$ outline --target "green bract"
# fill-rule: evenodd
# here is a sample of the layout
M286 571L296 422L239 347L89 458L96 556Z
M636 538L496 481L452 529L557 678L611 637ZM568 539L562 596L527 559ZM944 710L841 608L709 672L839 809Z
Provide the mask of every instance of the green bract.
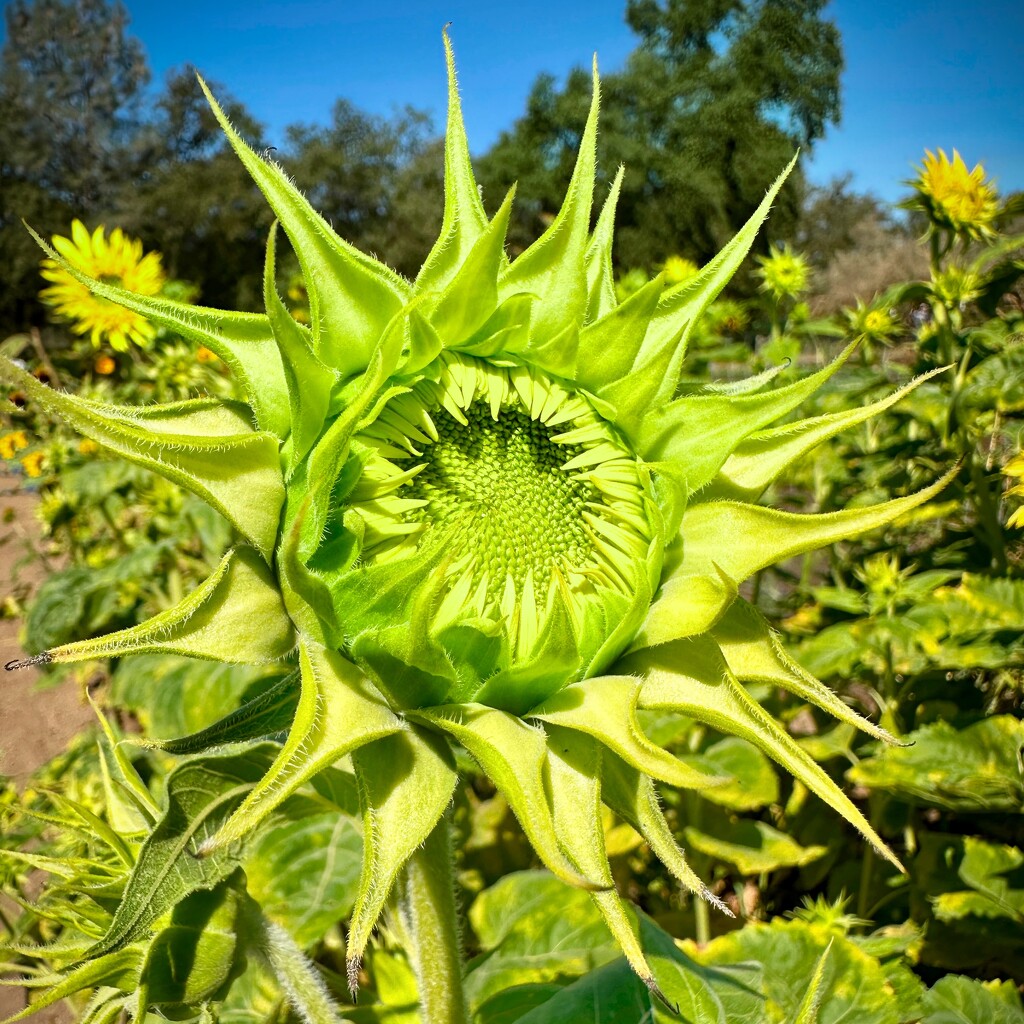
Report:
M787 386L772 388L771 372L746 383L677 393L681 364L693 326L744 259L786 173L740 232L701 272L667 291L660 276L618 304L611 275L612 225L621 172L591 232L598 84L565 203L544 235L512 263L503 249L512 195L489 220L474 182L447 40L449 83L444 218L440 236L415 281L406 280L336 236L276 167L249 148L210 100L236 152L266 195L301 262L310 301L310 329L291 318L276 291L274 236L267 250L264 316L226 312L132 294L63 266L103 296L217 352L233 369L248 405L205 399L141 408L108 406L51 391L7 362L5 379L97 442L197 493L228 518L245 541L181 605L133 629L47 651L44 660L64 661L160 650L241 663L298 657L301 683L286 682L208 731L171 745L180 753L291 729L272 767L203 850L210 853L245 835L311 775L352 754L366 817L364 868L347 951L354 971L398 872L436 826L457 784L452 745L465 747L508 800L541 859L560 878L589 890L637 973L654 983L631 918L615 891L603 844L600 810L605 803L634 826L687 889L713 899L688 867L661 812L653 780L696 789L721 783L653 745L637 724L637 708L665 709L747 739L776 759L894 861L858 810L746 690L753 680L781 687L878 737L889 739L788 658L758 611L737 596L741 581L776 561L880 526L932 496L942 485L878 506L816 516L779 512L754 503L787 466L816 445L897 400L773 427L829 378L843 360Z

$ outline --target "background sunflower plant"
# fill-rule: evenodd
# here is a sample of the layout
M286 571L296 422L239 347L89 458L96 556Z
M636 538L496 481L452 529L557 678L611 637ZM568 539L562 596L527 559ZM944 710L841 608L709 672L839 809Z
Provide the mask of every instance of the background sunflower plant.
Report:
M160 928L186 917L194 893L217 893L218 932L255 934L294 1007L309 1020L331 1020L331 1000L308 962L248 902L242 850L301 790L350 757L363 821L362 869L343 954L348 987L358 988L368 941L392 895L398 895L393 927L412 964L422 1020L466 1021L447 814L466 755L506 799L539 859L559 880L586 894L648 991L678 1005L688 984L664 965L677 962L616 890L605 847L603 807L633 826L684 888L725 910L688 864L664 815L654 783L704 793L731 781L698 758L673 755L647 737L642 715L681 716L751 742L858 829L882 858L900 862L842 790L755 698L756 686L780 687L887 744L897 742L794 662L740 587L772 564L885 525L938 493L948 476L909 496L816 516L776 510L757 503L771 483L814 447L888 409L926 377L872 403L800 419L790 416L840 369L850 350L823 370L780 387L775 369L732 385L677 385L694 326L744 260L788 169L738 235L700 271L667 289L661 275L618 302L610 263L619 172L592 231L598 80L566 201L542 237L510 263L503 247L514 191L489 218L474 182L447 37L449 81L444 217L439 238L412 282L340 239L275 166L245 144L210 95L210 103L235 151L271 205L301 265L309 302L309 327L291 317L276 288L276 232L268 239L263 315L209 309L141 293L95 275L38 239L57 269L94 297L206 347L231 368L245 401L207 397L146 406L112 405L50 389L6 359L0 365L3 380L107 450L193 492L230 522L240 540L208 578L177 603L141 624L95 639L62 644L7 668L161 652L283 669L271 686L220 721L194 734L159 744L168 755L193 755L168 780L169 803L159 807L116 742L105 768L131 798L138 846L123 853L118 905L101 935L68 951L64 970L51 985L100 984L132 994L117 1007L140 1017L151 1003L147 969ZM222 963L196 1001L214 1004L234 968ZM824 975L827 953L809 984L811 1003ZM241 753L211 756L228 743Z

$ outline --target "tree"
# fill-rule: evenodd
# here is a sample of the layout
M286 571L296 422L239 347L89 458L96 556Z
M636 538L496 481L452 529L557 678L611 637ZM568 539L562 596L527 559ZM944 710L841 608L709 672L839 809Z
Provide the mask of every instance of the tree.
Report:
M627 167L617 214L620 231L616 256L621 265L651 266L674 252L706 262L759 204L767 187L800 147L809 147L839 115L839 74L842 64L838 31L820 16L826 0L629 0L625 18L640 40L622 72L602 78L602 124L598 154L606 178L622 163ZM511 240L521 246L537 235L566 188L583 127L590 93L590 74L576 69L560 92L550 75L538 79L529 98L526 113L479 163L489 203L496 204L511 181L519 179L520 214ZM778 200L770 229L774 239L789 237L795 225L800 190L797 174Z
M129 188L122 190L113 213L117 222L163 254L169 275L198 283L201 288L201 299L206 305L261 311L264 250L273 215L245 169L231 149L198 84L194 69L187 68L171 73L147 123L133 140L139 169ZM263 127L217 83L208 83L238 131L257 150L267 149Z
M130 141L139 127L143 90L150 78L141 44L126 34L128 18L123 7L99 0L14 0L5 10L6 38L0 57L0 261L4 269L4 288L0 294L0 323L19 326L30 315L38 286L39 249L20 225L23 217L44 233L66 230L72 216L88 217L109 208L121 182L132 174Z
M344 239L390 263L401 272L414 276L436 236L441 220L443 157L440 147L432 141L434 133L429 115L408 106L389 119L364 113L347 100L337 100L329 127L295 125L288 127L286 167L315 209L321 212Z

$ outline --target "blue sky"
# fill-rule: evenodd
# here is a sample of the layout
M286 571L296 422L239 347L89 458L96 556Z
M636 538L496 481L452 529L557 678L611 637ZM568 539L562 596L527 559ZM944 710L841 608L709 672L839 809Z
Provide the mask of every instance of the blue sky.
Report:
M542 70L560 77L573 65L587 65L594 50L604 71L619 69L636 41L623 20L625 0L527 0L498 4L469 0L382 0L375 4L342 0L275 3L259 0L177 0L173 3L124 0L158 80L169 69L189 62L230 90L269 128L270 142L279 142L284 126L295 121L326 122L334 99L343 95L365 110L386 114L408 103L432 112L439 127L444 121L445 86L440 34L444 22L452 21L468 132L473 152L482 152L522 111L530 85ZM958 0L833 0L826 11L842 32L845 57L842 124L816 146L808 173L818 182L852 171L855 186L894 201L926 148L958 149L971 166L980 159L1004 191L1024 188L1024 4L1017 0L991 0L974 5Z

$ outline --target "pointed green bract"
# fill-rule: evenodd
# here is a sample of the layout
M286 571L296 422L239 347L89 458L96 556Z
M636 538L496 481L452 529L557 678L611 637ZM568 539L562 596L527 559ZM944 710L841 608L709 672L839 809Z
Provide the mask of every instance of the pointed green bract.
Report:
M922 375L885 398L862 407L803 420L751 435L737 445L708 488L706 497L754 500L792 464L820 444L842 431L866 421L885 411L927 380L949 368L938 368Z
M291 241L303 271L310 301L310 316L320 358L345 377L366 367L375 343L385 325L408 298L408 285L395 273L339 238L321 216L317 214L277 166L260 158L238 135L200 77L199 82L213 111L236 153L267 199Z
M656 789L650 777L607 750L602 757L602 798L605 804L642 835L657 858L687 890L705 900L730 917L734 916L724 903L712 894L686 862L685 855L678 845L661 809Z
M290 449L289 464L292 469L304 458L323 430L338 373L321 362L312 349L310 332L293 318L279 297L275 282L276 221L268 238L264 279L264 301L268 317L280 354L287 384L290 418Z
M612 261L612 250L615 213L625 171L624 167L620 165L608 193L584 256L587 279L588 300L585 322L591 323L600 319L613 310L617 304Z
M664 296L652 321L641 357L649 356L664 349L667 343L675 343L676 349L659 395L662 402L671 400L680 373L688 339L697 321L735 274L751 247L761 226L767 217L772 203L796 164L795 156L769 189L764 199L739 232L726 245L694 278L681 284Z
M454 705L411 713L410 717L448 733L465 747L505 797L542 861L557 876L572 885L593 890L603 888L604 882L584 876L568 862L561 850L545 791L543 776L547 753L544 733L509 714L479 705Z
M300 643L301 694L289 736L270 769L218 832L204 841L199 851L202 856L208 857L245 837L297 788L343 756L366 744L401 730L404 726L356 667L338 655L309 642Z
M642 422L638 444L646 459L654 463L673 462L683 466L687 485L691 492L699 491L712 479L738 444L752 433L787 414L808 398L838 370L852 352L851 345L832 363L815 374L776 390L750 394L710 393L676 399Z
M891 734L853 711L831 690L803 669L787 655L779 638L756 608L741 599L737 599L709 632L720 648L730 670L740 682L759 682L777 686L815 705L838 720L852 725L875 738L891 744L898 742Z
M594 678L566 687L529 713L529 717L592 736L632 766L652 777L678 787L697 790L725 783L727 779L710 776L685 764L648 740L636 722L635 710L642 686L641 680L627 676L607 676Z
M487 226L487 220L473 172L461 109L453 50L447 30L443 33L448 79L448 111L445 138L445 200L443 220L440 235L428 255L416 279L417 289L423 291L445 288Z
M530 325L530 346L541 351L551 339L563 337L566 331L581 324L586 313L588 293L584 258L588 240L596 158L596 138L599 103L599 85L595 59L593 73L593 96L589 114L580 143L577 160L565 200L558 214L543 235L515 260L499 280L499 297L503 299L517 292L529 292L537 296Z
M451 800L458 779L450 749L443 738L413 726L406 730L359 749L353 755L364 815L363 831L364 843L363 865L358 894L349 926L346 957L350 965L361 960L371 933L401 871L412 854L425 840L437 824Z
M44 251L65 271L86 286L94 294L129 309L166 328L215 352L231 369L236 376L252 409L257 426L282 438L287 435L289 395L279 351L275 344L268 318L262 315L204 308L157 296L144 296L107 282L92 279L66 260L29 227L29 232Z
M71 662L144 653L164 652L235 663L257 664L281 659L294 648L294 632L269 569L253 549L243 547L230 552L206 581L177 605L133 627L97 638L68 644L45 653L48 662Z
M605 888L590 895L633 969L646 984L655 987L653 974L640 944L635 922L616 890L604 846L604 837L601 819L601 746L589 737L556 727L551 732L547 766L553 819L559 844L578 869L588 877L599 880Z
M707 637L679 641L631 656L629 663L645 672L645 679L640 702L644 708L675 711L720 730L747 739L780 764L861 832L879 854L902 871L903 867L863 816L822 768L809 757L779 724L774 721L733 677L717 645Z
M136 424L128 423L119 407L109 409L48 388L5 358L0 356L0 380L23 390L47 411L56 414L86 436L123 457L197 494L223 515L269 559L277 533L284 488L279 465L278 440L269 434L241 429L231 435L178 432L183 425L177 415L171 417L168 430L162 430L159 416L151 412Z

